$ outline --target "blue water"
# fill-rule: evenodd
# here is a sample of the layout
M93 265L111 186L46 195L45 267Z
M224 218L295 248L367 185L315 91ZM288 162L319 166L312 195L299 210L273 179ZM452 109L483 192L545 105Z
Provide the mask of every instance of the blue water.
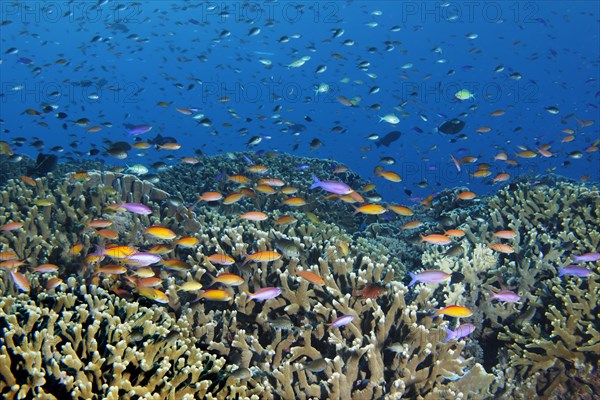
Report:
M125 124L151 124L153 129L139 138L147 140L158 134L174 136L183 147L177 151L131 151L126 161L99 154L109 165L150 164L168 155L175 155L174 163L198 149L208 155L246 150L251 136L269 136L251 151L274 151L335 160L374 182L387 201L407 201L406 190L423 197L446 187L464 185L480 194L495 189L489 182L499 171L519 175L553 172L578 180L587 174L596 183L600 178L600 152L585 152L599 136L599 3L594 1L494 2L434 2L356 1L280 2L101 1L45 2L1 2L1 117L3 122L0 140L10 142L16 137L43 139L46 153L55 145L65 147L60 159L80 158L73 150L86 154L94 143L101 148L103 139L133 141L125 132ZM486 179L470 177L477 164L465 165L459 174L449 158L471 155L491 165L492 174ZM440 124L465 112L464 140L435 131ZM402 183L391 183L373 175L373 170L386 155L396 158L396 164L384 167L403 176ZM515 158L520 146L535 151L540 145L549 145L555 157ZM382 137L395 129L403 135L388 147L378 147L366 137L374 133ZM175 111L176 107L196 109L212 121L212 127L198 126L193 118ZM58 109L41 116L22 114L26 109L39 110L51 103ZM520 163L515 167L493 159L501 150ZM396 126L379 121L379 117L393 112L401 120ZM474 93L473 100L459 101L453 95L462 88ZM26 144L14 151L34 157L39 151ZM307 127L297 137L285 129L292 123ZM355 107L344 106L337 97L361 98ZM87 127L107 122L113 126L88 134ZM306 55L311 57L303 66L289 69L288 65ZM575 130L573 142L561 143L567 128ZM315 87L326 82L331 91L316 95ZM82 128L70 122L85 117L92 123ZM311 150L309 143L317 137L324 146ZM482 135L474 131L486 125L493 129ZM63 121L54 117L57 111L69 114ZM497 109L507 113L497 118L489 115ZM569 156L574 150L584 153L580 159ZM324 73L315 73L319 64L328 66ZM558 115L547 112L546 107L558 107ZM357 65L365 60L370 64L364 71ZM596 122L583 128L577 120ZM260 34L249 36L251 28L260 28ZM334 39L334 31L342 29L344 34ZM516 72L523 76L518 81L510 76ZM169 102L168 108L156 105L160 101ZM6 54L11 47L19 50L16 54ZM427 188L414 186L427 180ZM258 59L269 59L270 68ZM377 85L379 93L368 94ZM369 108L379 103L380 111ZM331 131L337 125L343 132Z

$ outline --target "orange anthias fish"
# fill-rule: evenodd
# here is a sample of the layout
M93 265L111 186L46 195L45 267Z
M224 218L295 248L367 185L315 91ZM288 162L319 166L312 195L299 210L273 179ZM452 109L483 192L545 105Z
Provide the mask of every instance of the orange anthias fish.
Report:
M492 244L488 245L489 248L497 252L508 254L514 253L514 251L515 251L513 247L509 245L498 243L494 243L496 244Z
M31 288L29 282L25 276L14 269L10 270L10 274L13 280L16 287L20 290L25 292L29 292Z
M463 230L457 229L451 229L444 232L445 237L446 236L453 237L461 237L465 236L465 232Z
M292 197L285 199L283 202L283 204L290 206L297 207L303 206L307 204L305 200L303 198L299 197Z
M152 288L148 287L142 287L138 290L140 295L147 298L157 302L160 303L165 304L169 302L169 299L167 295L163 292L157 289Z
M129 257L138 251L134 248L129 246L115 246L105 249L101 249L101 254L109 257L119 259L123 259Z
M465 191L458 194L457 195L457 199L464 200L471 200L475 198L476 196L477 195L473 192L469 191Z
M451 243L452 241L450 238L444 235L438 234L430 234L432 235L427 235L425 236L421 235L421 242L425 242L433 244L442 245L446 245Z
M418 220L413 220L415 221L410 221L405 224L400 228L403 230L414 229L418 228L424 224L422 222Z
M223 197L223 195L221 193L217 192L206 192L199 196L199 200L206 201L217 201L222 199Z
M173 243L181 247L192 247L196 246L199 242L199 241L196 237L190 236L184 236L186 237L182 237Z
M324 280L318 275L317 274L310 271L301 271L297 272L297 276L298 275L311 283L319 285L324 285L326 284Z
M400 215L405 216L410 216L414 215L414 212L409 208L405 206L397 205L388 205L388 209Z
M231 257L227 255L223 254L214 254L207 257L207 260L211 262L212 264L225 265L225 266L234 264L235 260Z
M248 212L239 215L240 218L251 221L263 221L267 219L268 219L268 215L266 213L258 211L250 211L252 212Z
M494 232L492 236L501 238L506 239L512 239L516 237L517 235L517 233L511 230L502 230L500 231Z
M244 193L239 192L235 192L230 194L223 200L223 204L227 205L232 204L237 202L242 198L246 196Z
M235 274L229 273L222 273L215 277L210 274L207 274L211 280L210 286L216 283L219 283L226 286L239 286L244 283L244 279L239 276Z
M10 250L8 251L0 252L0 262L6 261L17 260L18 258L18 256L14 251Z
M366 204L362 206L355 209L355 214L360 213L371 215L379 215L384 213L388 211L387 210L386 208L378 204Z
M205 300L218 301L229 301L234 298L231 294L223 290L215 289L204 290L199 296L198 299L200 299L204 298Z
M275 251L261 251L248 255L242 264L242 266L249 262L270 262L278 260L281 258L281 254Z
M436 311L434 315L447 315L452 317L461 318L472 316L473 312L469 309L467 307L455 305L451 305L446 307L445 307Z
M146 228L144 232L146 234L156 238L161 239L170 240L175 238L176 234L171 230L165 227L159 226L151 226L147 228Z
M369 298L373 299L377 298L381 295L386 291L385 287L379 284L375 283L368 283L363 289L359 290L353 290L352 295L353 296L365 298Z
M0 231L11 231L20 229L23 225L23 223L19 222L11 222L0 226Z
M25 183L32 186L36 186L37 185L36 181L32 178L28 176L20 176L20 179Z
M284 215L280 217L275 221L275 225L287 225L292 223L296 221L296 219L289 215Z

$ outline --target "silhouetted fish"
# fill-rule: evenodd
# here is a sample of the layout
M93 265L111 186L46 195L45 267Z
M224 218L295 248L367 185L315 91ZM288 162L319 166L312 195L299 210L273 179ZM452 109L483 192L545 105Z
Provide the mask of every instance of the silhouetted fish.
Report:
M55 169L58 159L59 158L55 155L39 153L37 157L35 166L27 168L27 175L32 177L45 175Z
M155 138L148 140L148 143L155 145L162 145L166 143L176 143L177 139L173 137L163 137L162 135L158 134Z
M454 118L442 124L438 129L441 132L447 134L456 134L460 132L465 126L465 122L458 119Z
M382 145L387 147L392 143L399 139L401 135L401 132L397 131L392 131L374 143L378 147L382 146Z

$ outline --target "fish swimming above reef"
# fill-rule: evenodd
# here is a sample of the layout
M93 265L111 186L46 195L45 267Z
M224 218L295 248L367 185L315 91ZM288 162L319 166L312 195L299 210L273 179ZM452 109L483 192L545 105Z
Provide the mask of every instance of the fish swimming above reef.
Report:
M441 125L438 127L438 131L443 133L445 134L449 134L453 135L458 133L462 131L463 130L465 126L465 122L455 118L445 122Z
M55 155L39 153L36 160L36 164L32 167L27 168L27 176L42 176L54 170L56 166L59 158Z
M354 191L346 184L342 182L336 181L320 181L317 177L313 175L314 183L310 187L310 189L321 188L326 191L332 193L341 195L345 195Z
M131 136L135 136L143 134L148 132L152 130L152 126L147 124L135 125L127 124L125 125L127 134Z
M401 132L399 131L392 131L381 138L375 142L376 147L384 146L388 147L391 144L397 140L401 137Z

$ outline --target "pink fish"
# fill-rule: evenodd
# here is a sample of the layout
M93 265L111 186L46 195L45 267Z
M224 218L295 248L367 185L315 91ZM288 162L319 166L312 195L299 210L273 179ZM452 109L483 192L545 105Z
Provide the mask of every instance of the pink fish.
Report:
M592 271L587 269L587 268L575 265L570 265L563 268L559 268L559 277L561 277L565 275L572 275L584 278L588 276L592 273Z
M508 290L502 290L498 292L492 292L492 296L489 298L498 300L502 302L518 302L522 299L519 295L512 291Z
M148 215L152 213L151 209L147 206L143 204L139 203L120 203L119 205L124 208L128 211L132 213L144 215Z
M345 195L354 191L346 184L342 182L334 181L320 181L317 177L313 175L314 182L309 189L313 189L319 187L323 189L328 192L340 195Z
M438 270L425 270L421 272L414 274L413 272L409 273L411 280L408 286L409 287L418 282L427 283L439 283L450 279L452 275Z
M20 290L24 292L29 292L30 290L30 285L26 277L22 274L13 269L11 271L10 269L10 274L16 287Z
M338 328L346 325L351 322L354 318L354 316L350 315L342 315L342 316L335 318L329 325L330 328Z
M447 336L444 342L447 342L453 340L458 340L469 335L474 331L476 327L474 325L467 323L459 325L454 331L447 328L445 328Z
M591 253L587 253L580 255L572 255L573 258L575 263L586 262L594 262L600 260L600 253L592 252Z
M254 293L247 292L246 293L249 297L247 301L253 300L258 301L262 301L272 299L280 295L281 293L281 289L274 287L268 287L259 289Z
M124 259L138 267L148 266L159 262L163 259L159 255L151 253L145 252L137 252L130 256Z

